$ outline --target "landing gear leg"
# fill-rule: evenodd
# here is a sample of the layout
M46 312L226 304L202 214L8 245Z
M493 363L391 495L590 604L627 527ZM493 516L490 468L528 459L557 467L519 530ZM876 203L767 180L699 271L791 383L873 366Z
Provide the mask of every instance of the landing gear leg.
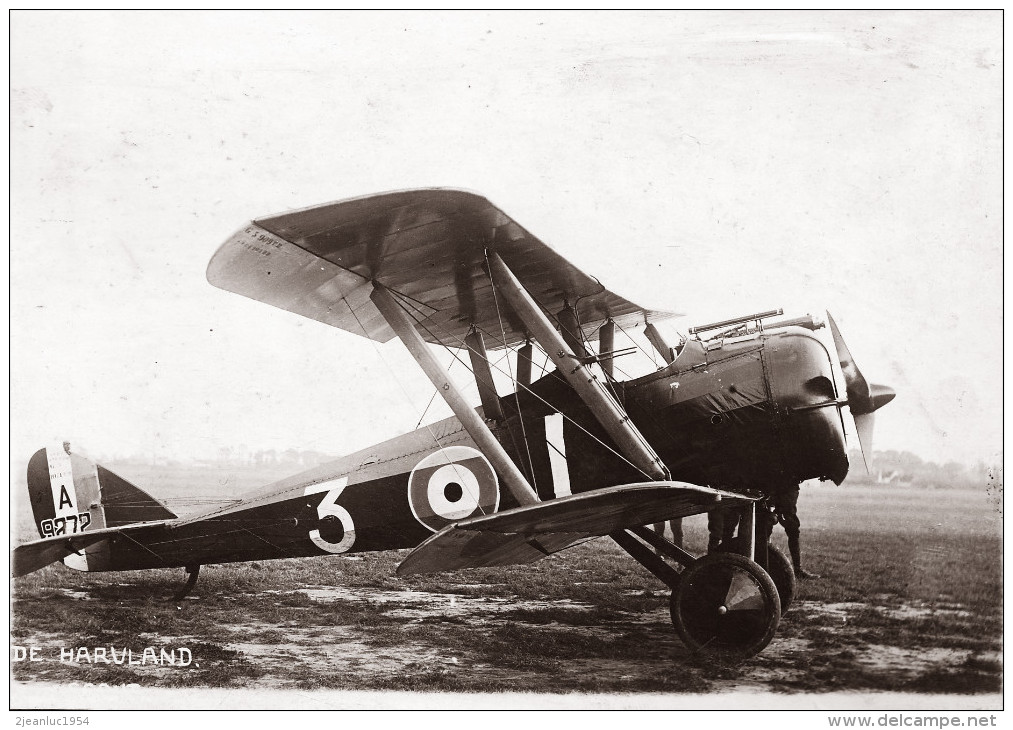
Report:
M173 600L178 601L186 597L193 589L197 582L201 565L197 564L197 565L186 566L186 571L188 575L188 579L185 585L173 595Z
M609 535L613 540L636 560L670 588L674 590L680 579L680 574L666 562L640 541L635 538L632 530L620 530ZM637 533L644 532L649 532L652 536L657 537L652 531L641 528L633 528ZM657 538L665 542L669 542L663 538Z
M670 604L672 621L679 636L693 653L707 660L732 663L747 659L765 648L775 634L781 616L781 603L777 588L768 573L747 556L724 552L712 553L698 559L646 528L638 527L609 534L623 549L672 589ZM683 566L681 573L661 558L655 550ZM754 532L747 516L745 533L752 536ZM752 542L743 545L751 554Z
M796 573L783 554L768 542L777 519L772 507L766 502L755 503L754 518L751 524L748 520L739 526L738 536L723 540L719 548L720 552L728 552L750 557L770 575L778 591L782 617L793 600L796 588Z

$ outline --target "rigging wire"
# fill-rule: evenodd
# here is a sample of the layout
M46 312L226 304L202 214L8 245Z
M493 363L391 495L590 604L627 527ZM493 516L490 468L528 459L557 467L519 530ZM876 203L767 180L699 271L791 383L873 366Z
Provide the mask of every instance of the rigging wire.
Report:
M417 319L412 311L405 306L401 298L401 293L396 290L388 288L387 291L396 296L392 297L397 304L401 307L403 311L414 319L418 325L422 323ZM483 515L488 514L481 503L481 494L472 494L469 490L469 494L474 500L478 509ZM436 436L429 424L426 424L426 428L430 433L439 448L442 449L443 447ZM452 355L455 361L460 361L465 368L471 372L471 368L455 353L451 352ZM407 398L408 394L400 380L398 380L399 385ZM422 325L426 332L435 337L431 331L423 325ZM393 372L392 369L386 359L383 357L386 366ZM461 485L463 488L468 480L461 480ZM379 348L374 344L375 349L379 352ZM438 338L437 341L441 341ZM449 348L447 348L449 353ZM382 358L382 353L380 353ZM449 366L448 371L449 373Z
M633 339L631 335L624 330L617 322L616 326L627 340L629 342L637 349L641 350L647 354L639 344ZM613 363L614 369L620 373L624 377L628 380L633 379L631 375L618 365L617 365L614 358Z
M408 402L412 402L411 397L400 378L397 377L387 359L380 350L376 342L367 335L367 339L371 342L375 351L389 371L393 380L397 382L405 397ZM364 333L367 331L362 323L359 319L357 314L343 295L342 300L346 305L360 327ZM429 424L426 424L426 428L439 448L443 448L442 444Z
M432 405L439 392L434 388L434 391L430 398L428 403L422 413L419 420L416 425L414 430L418 430L420 427L429 409ZM457 361L452 361L447 369L448 373L455 363Z
M501 311L499 307L495 286L493 284L493 293L496 304L498 321L501 330L499 339L495 334L476 326L477 330L489 335L496 342L502 344L507 351L500 359L494 362L490 362L490 366L500 373L506 375L515 386L514 396L529 462L532 467L532 482L534 479L533 464L528 437L524 428L524 421L520 406L519 394L521 387L533 397L554 411L559 413L553 405L527 385L519 383L514 377L509 357L510 351L509 347L506 343L507 339ZM463 366L471 372L471 368L439 337L412 311L416 300L393 289L387 290L396 295L395 299L405 312L437 342L444 345L453 358L448 370L453 366L454 362L461 362ZM567 414L560 412L563 417L591 439L622 460L635 470L650 478L650 475L631 461L623 454L591 432L580 423ZM412 402L411 397L405 388L403 383L396 375L374 340L367 335L374 349L390 372L393 380L397 382L407 401ZM361 329L365 334L366 330L355 311L343 296L343 301ZM543 351L544 363L539 365L540 378L549 372L548 365L550 359ZM425 426L437 447L443 449L443 445L429 423ZM466 349L467 345L460 337L448 331L449 337L459 343L457 350ZM228 514L229 506L224 506L220 509L211 512L205 517L210 518L217 514ZM419 419L419 424L424 420L426 413L431 406L437 393L434 393ZM636 346L646 353L643 347L634 342L623 328L619 327L620 331ZM550 320L556 319L539 303L540 307ZM507 370L502 369L501 364L504 358L507 362ZM479 510L486 515L485 510L479 503ZM446 329L441 325L435 325L440 329ZM429 319L429 315L423 318ZM419 429L418 424L415 430Z
M534 463L524 421L519 395L519 382L514 378L513 371L508 357L507 364L510 379L514 387L514 398L526 453L534 492L538 494L537 478L535 474ZM490 275L490 282L498 320L503 340L506 341L506 335L495 282ZM491 270L488 258L488 248L484 252L487 270ZM512 431L507 426L507 432Z
M119 532L115 534L122 536L153 555L160 561L167 562L165 558L160 555L146 545L134 539L126 532Z
M203 532L186 536L181 538L157 541L153 541L147 544L153 546L172 545L193 540L201 540L207 538L220 538L245 533L277 550L284 557L291 557L298 556L295 552L288 550L269 540L265 537L252 531L254 529L264 529L282 525L292 526L292 518L276 519L252 519L248 518L234 519L219 519L211 518L202 523L209 526L218 524L223 525L231 524L244 525L233 529L227 529L223 531ZM154 555L164 563L170 562L152 550L146 545L132 538L125 532L118 533L125 537Z
M283 556L290 557L292 556L292 552L288 551L264 537L255 533L248 528L242 528L241 531L246 533L275 549L279 551Z
M578 333L586 353L593 353L590 340L584 335L583 328L580 323L580 318L578 308L579 301L589 295L585 295L576 299L572 307L577 321L578 329ZM615 385L615 377L607 374L600 360L593 361L599 366L603 381L618 405L620 402L619 395ZM599 339L598 354L599 358L601 354L601 345ZM600 280L594 279L601 286ZM614 322L610 317L608 321Z
M646 349L637 342L617 323L615 324L620 330L635 347L640 350L651 359L656 370L658 369L658 365L656 355L652 347L650 351Z
M574 425L590 438L622 460L649 479L652 479L651 475L635 464L623 454L593 434L577 421L564 413L560 412L563 417ZM518 383L526 391L554 411L559 412L554 406L529 387ZM421 321L416 318L416 323L420 326L437 342L444 342ZM467 346L458 335L448 332L449 337L461 343L458 349L463 349ZM452 352L454 358L460 360L459 356ZM394 290L388 290L394 293L399 293ZM462 363L467 368L467 363Z

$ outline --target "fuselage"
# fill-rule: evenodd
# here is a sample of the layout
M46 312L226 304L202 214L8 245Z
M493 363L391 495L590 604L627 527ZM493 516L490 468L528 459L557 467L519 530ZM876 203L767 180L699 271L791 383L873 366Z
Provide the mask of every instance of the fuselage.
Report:
M176 526L152 526L150 535L134 544L122 539L88 562L91 571L176 566L410 548L457 520L518 506L456 418L450 418L263 488L235 506L201 515ZM615 385L614 395L666 464L675 480L727 489L766 491L812 478L843 480L848 464L831 358L821 341L801 327L710 342L690 341L673 363L650 375ZM548 374L522 392L501 398L505 419L492 430L543 500L647 479L622 456L582 401L556 372Z
M767 492L784 485L796 485L807 479L830 479L840 484L848 470L843 422L840 413L831 356L821 341L805 328L793 327L773 332L705 343L700 347L685 348L675 362L659 372L624 385L626 408L656 448L677 480L733 489Z
M736 490L767 491L813 478L842 481L849 467L830 354L821 341L805 329L794 327L765 334L708 342L690 341L673 363L645 377L617 384L615 393L636 425L664 461L674 480ZM614 447L587 408L555 373L535 383L529 393L502 401L508 415L508 437L500 439L519 463L528 464L541 499L558 496L557 482L564 477L575 492L646 479ZM550 431L556 411L561 412L567 471L562 475Z

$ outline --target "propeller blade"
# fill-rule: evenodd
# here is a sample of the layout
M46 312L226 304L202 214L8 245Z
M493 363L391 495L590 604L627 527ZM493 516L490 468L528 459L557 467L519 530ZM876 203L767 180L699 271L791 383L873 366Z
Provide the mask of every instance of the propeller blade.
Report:
M858 368L832 316L827 311L827 317L845 380L848 404L853 418L858 436L860 449L868 472L870 471L875 418L874 412L894 399L896 395L895 391L888 386L877 384L869 384Z
M871 460L875 417L875 413L869 413L865 414L853 414L853 418L858 436L859 444L867 472L871 474L871 468L870 464Z
M848 401L853 414L867 412L871 412L872 409L866 410L871 400L871 395L869 385L855 363L853 358L832 316L827 311L827 316L835 346L837 350L839 360L845 379Z

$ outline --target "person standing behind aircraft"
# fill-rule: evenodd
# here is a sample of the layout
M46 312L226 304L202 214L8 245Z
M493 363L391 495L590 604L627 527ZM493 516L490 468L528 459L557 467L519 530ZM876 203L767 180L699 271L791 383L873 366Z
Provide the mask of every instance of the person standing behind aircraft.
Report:
M769 540L775 524L780 522L785 530L794 573L798 579L818 579L820 575L806 571L801 565L800 538L800 521L797 514L797 503L800 490L799 485L793 484L774 490L771 494L773 514L764 509L757 509L757 530ZM708 512L708 526L709 532L708 553L719 551L721 545L731 541L740 521L738 510L734 509L716 509Z
M808 572L802 568L800 553L800 521L797 514L797 503L800 491L798 484L775 491L772 496L777 521L781 523L786 533L793 567L797 579L816 579L821 577L817 574Z
M715 508L707 513L708 521L708 553L717 552L722 544L730 541L733 537L739 522L739 514L737 508Z
M683 546L683 535L682 518L668 520L667 524L671 527L672 535L672 543L681 549ZM652 528L659 536L664 537L665 533L666 521L652 524Z

